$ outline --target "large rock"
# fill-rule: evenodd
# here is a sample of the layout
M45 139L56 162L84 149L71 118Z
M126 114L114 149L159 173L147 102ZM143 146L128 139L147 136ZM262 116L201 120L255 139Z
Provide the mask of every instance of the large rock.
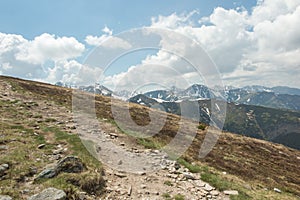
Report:
M12 200L12 197L11 197L7 195L0 195L0 200Z
M79 173L85 170L85 166L79 158L74 156L68 156L59 161L56 167L57 174L58 173L62 172L73 173Z
M38 194L36 194L28 198L28 200L66 200L66 193L64 191L54 188L48 188L44 190L40 193Z
M36 178L36 179L47 178L52 178L56 176L60 173L62 172L71 173L78 173L82 172L86 168L84 164L78 157L72 156L67 156L58 162L54 167L48 168L42 171Z

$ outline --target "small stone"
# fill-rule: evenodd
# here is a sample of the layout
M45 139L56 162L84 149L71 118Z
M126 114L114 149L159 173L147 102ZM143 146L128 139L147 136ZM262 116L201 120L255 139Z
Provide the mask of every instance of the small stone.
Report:
M9 168L9 165L7 164L4 164L0 165L0 177L4 176L5 174L6 176L6 172Z
M144 185L139 186L143 189L144 189L148 186Z
M0 195L0 200L12 200L12 197L11 197L7 195Z
M234 190L225 190L224 193L226 195L237 195L240 193L238 191Z
M60 154L64 151L63 150L61 147L60 149L54 150L51 152L55 155Z
M201 180L195 180L194 182L196 186L200 187L204 187L205 186L205 182L204 182Z
M142 176L146 175L146 172L137 172L138 175Z
M219 192L215 190L214 190L209 193L213 196L218 196L219 194Z
M277 188L274 188L273 190L278 193L281 193L281 190Z
M127 195L130 196L131 196L132 190L132 186L130 185L128 189Z
M212 191L214 188L208 184L206 183L203 189L207 191Z
M45 147L47 145L43 144L39 144L41 145L38 145L38 149L41 149Z
M123 161L122 163L122 160L119 160L118 163L118 165L122 165Z
M122 178L126 177L126 175L122 173L116 172L118 173L113 174L116 176L120 178Z
M195 180L195 178L192 174L188 173L183 173L184 177L188 180L190 179L191 180Z

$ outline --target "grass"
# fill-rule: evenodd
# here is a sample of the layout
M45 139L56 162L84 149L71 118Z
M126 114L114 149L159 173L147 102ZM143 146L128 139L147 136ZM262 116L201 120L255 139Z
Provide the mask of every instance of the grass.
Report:
M170 194L169 193L166 193L162 194L162 197L167 200L171 200L172 199Z
M163 146L160 143L156 142L151 138L152 139L148 138L138 138L137 141L137 143L145 147L145 148L154 149L159 149Z
M190 172L195 173L199 173L201 171L201 167L200 167L197 165L193 165L185 160L186 159L181 158L180 157L177 161L182 165L188 169L189 169Z
M204 124L199 124L198 127L198 129L203 130L207 129L206 128L206 125Z
M168 180L163 183L168 186L173 186L173 183L170 181Z
M84 163L87 163L85 164L94 168L98 168L100 171L102 168L102 166L100 162L94 157L91 154L87 149L86 146L90 146L93 144L86 142L88 141L82 141L78 136L78 135L73 134L69 134L63 131L62 131L55 127L45 127L44 126L43 131L47 132L54 133L55 136L57 141L64 141L68 143L71 147L72 153L76 155L80 158L81 158ZM84 143L89 145L87 145L85 146Z
M176 194L174 197L175 200L185 200L185 197L184 196L180 194Z

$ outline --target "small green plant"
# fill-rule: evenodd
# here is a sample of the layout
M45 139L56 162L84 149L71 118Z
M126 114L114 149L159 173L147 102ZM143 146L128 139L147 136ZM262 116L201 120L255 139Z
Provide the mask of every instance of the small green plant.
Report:
M174 196L174 199L177 200L184 200L185 199L183 195L179 194L178 194Z
M179 158L178 161L180 164L184 166L188 169L189 169L189 171L193 173L197 173L201 171L201 167L197 166L199 165L194 165L188 162L182 158Z
M138 138L138 141L137 139L138 144L142 145L146 148L153 149L160 149L161 147L162 146L158 143L153 141L153 140L146 138Z
M199 124L198 127L198 129L203 130L205 130L206 126L205 124Z
M170 181L168 180L163 183L168 186L173 186L173 183Z
M45 119L45 122L49 123L50 122L56 122L57 120L53 118L49 118Z
M161 196L167 200L171 200L171 197L169 193L165 193Z

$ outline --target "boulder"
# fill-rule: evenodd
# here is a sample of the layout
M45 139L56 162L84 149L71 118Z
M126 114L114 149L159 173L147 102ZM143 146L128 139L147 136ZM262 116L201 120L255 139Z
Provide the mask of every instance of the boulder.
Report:
M63 172L70 173L80 173L85 170L86 167L85 166L79 158L74 156L67 156L58 162L54 167L48 168L42 171L36 178L36 179L47 178L52 178Z
M74 156L68 156L59 161L57 165L56 166L56 170L58 175L60 172L75 173L79 173L85 170L85 166L79 158Z
M28 200L66 200L66 193L62 190L61 190L54 188L48 188L44 190L43 191L28 198Z

